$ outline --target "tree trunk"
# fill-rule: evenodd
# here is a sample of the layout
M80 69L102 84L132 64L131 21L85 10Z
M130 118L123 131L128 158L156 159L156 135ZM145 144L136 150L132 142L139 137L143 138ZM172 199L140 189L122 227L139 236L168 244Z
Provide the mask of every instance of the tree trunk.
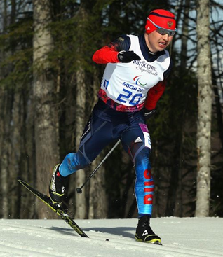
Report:
M25 137L24 142L25 140L24 152L22 152L22 158L20 166L21 168L19 171L19 177L21 177L32 185L35 185L36 179L36 164L35 166L36 160L35 147L34 126L35 106L32 104L26 104L26 126ZM25 189L21 185L21 190L19 191L20 197L19 196L20 203L19 201L20 209L20 218L36 218L36 207L33 203L35 202L36 198ZM27 96L28 100L23 100L26 102L33 103L34 99L33 98L33 89L31 85Z
M10 137L11 139L11 146L13 150L11 153L11 156L9 156L8 179L12 182L8 184L8 189L10 193L9 204L9 211L10 217L14 218L18 217L18 206L17 204L19 199L18 198L18 183L17 179L19 174L21 157L22 142L24 138L25 127L23 123L23 117L22 112L23 114L22 94L19 93L21 92L16 91L14 95L12 110L12 121Z
M78 150L81 137L82 133L87 121L86 116L86 89L87 91L86 81L87 81L83 63L84 61L85 48L83 46L86 42L87 38L86 37L86 23L88 16L86 5L85 1L81 1L81 5L79 11L77 15L78 23L77 38L78 36L77 45L78 43L77 52L77 61L76 82L76 151ZM87 218L87 190L86 192L87 186L83 190L82 194L76 194L76 211L75 218ZM80 187L84 182L86 178L86 170L79 170L76 174L76 187Z
M34 87L35 109L35 130L36 152L36 176L37 188L44 193L48 193L48 189L53 167L59 162L59 148L58 143L59 139L58 134L58 120L57 107L55 104L56 94L55 96L56 89L56 85L54 81L52 71L47 56L52 49L52 37L48 27L51 15L49 1L45 0L33 0L34 20L34 38L33 42L34 48L34 63L35 67L34 76ZM37 201L37 209L39 218L54 217L53 213L49 209L48 207Z
M105 170L103 166L102 166L95 175L91 178L90 183L89 202L89 208L88 217L89 219L100 218L107 218L107 199L105 191L105 187L104 174ZM101 161L100 155L99 158L98 156L93 164L92 162L91 168L91 172L94 170Z
M210 29L210 10L209 6L210 4L209 0L205 0L203 1L197 1L197 40L198 44L197 46L198 52L197 61L198 65L197 69L198 83L198 113L197 136L197 151L198 155L197 174L197 185L196 208L196 217L205 217L209 215L210 197L210 157L211 151L210 147L211 131L211 122L212 100L212 95L210 55L210 41L209 37Z
M89 219L100 218L106 218L107 216L107 198L105 190L105 184L104 186L105 181L104 177L105 171L104 166L102 165L96 174L92 177L90 181L89 200L89 208L88 217ZM92 109L95 104L97 100L97 92L100 85L100 80L98 79L99 77L97 70L95 68L94 73L93 86L91 94L93 95L92 101L91 104ZM92 164L90 167L90 172L94 172L93 171L103 159L103 152L105 151L102 151L102 155L101 153Z
M76 74L76 83L77 81L76 88L76 150L78 150L81 137L86 121L85 117L86 111L86 88L85 77L83 68L81 68L81 64ZM87 218L86 193L86 188L84 188L83 192L80 194L76 194L76 212L75 216L77 219L80 218ZM86 178L86 171L82 170L78 170L76 174L76 188L81 186L84 182Z
M1 217L8 218L9 213L8 209L9 203L8 199L9 193L8 187L9 179L8 173L10 156L11 152L10 135L12 108L12 102L13 94L12 90L6 90L6 86L2 86L0 89L1 108L0 131L1 135L0 136L0 151L1 157L0 164L1 168L0 181L1 189L0 187L2 208L1 209ZM8 24L7 13L7 1L4 0L3 7L3 15L2 22L3 26L2 27L4 33L7 29ZM3 60L5 56L9 54L9 50L8 52L1 51L1 57ZM0 75L0 78L4 77L5 70L2 68Z
M179 123L180 129L178 133L179 133L176 139L176 145L175 150L177 157L175 161L173 162L177 162L177 169L178 173L177 182L177 189L175 192L175 211L173 215L175 216L182 217L183 213L183 176L184 168L183 170L182 160L184 160L184 153L183 148L184 144L185 122L185 110L181 115L182 119ZM184 74L184 71L187 67L187 58L188 53L187 49L189 32L189 18L190 4L190 0L185 0L184 15L182 30L183 34L182 36L181 57L181 74ZM181 82L184 83L184 81Z
M4 218L8 218L8 198L9 194L8 189L8 182L9 184L8 173L9 157L11 153L10 134L10 130L12 103L12 94L9 89L9 91L7 91L3 88L2 90L1 88L1 101L2 99L1 108L1 152L0 150L1 156L1 206L2 204L1 213L2 211L1 216Z

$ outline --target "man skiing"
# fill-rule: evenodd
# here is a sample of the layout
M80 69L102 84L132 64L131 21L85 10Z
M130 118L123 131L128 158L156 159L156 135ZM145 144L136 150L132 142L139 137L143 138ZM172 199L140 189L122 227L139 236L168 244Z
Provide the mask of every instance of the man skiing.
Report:
M62 162L54 167L53 175L50 184L49 190L52 201L56 203L61 203L66 193L68 176L76 171L85 167L93 161L106 145L115 140L121 139L124 150L128 153L134 164L136 176L135 189L139 219L135 235L136 240L141 242L161 244L161 238L153 232L150 226L150 221L152 210L154 187L149 156L151 149L151 144L149 132L146 123L146 118L153 114L155 110L157 102L164 92L167 77L171 66L171 62L167 48L171 42L176 30L176 24L174 14L163 9L155 9L149 13L145 27L145 33L139 36L131 35L122 35L107 46L105 46L95 52L92 60L98 64L106 64L98 96L98 101L95 106L81 138L79 149L76 153L69 153Z

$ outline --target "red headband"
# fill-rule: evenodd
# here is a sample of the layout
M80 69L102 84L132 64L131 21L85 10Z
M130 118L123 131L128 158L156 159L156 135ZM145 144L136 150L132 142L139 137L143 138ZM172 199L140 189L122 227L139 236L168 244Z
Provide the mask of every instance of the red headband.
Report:
M149 13L149 16L148 16L146 26L145 24L146 33L148 33L148 34L156 30L156 28L152 23L152 22L156 24L158 26L166 29L175 30L176 27L175 16L174 14L168 11L161 9L157 9ZM149 17L150 20L148 20Z

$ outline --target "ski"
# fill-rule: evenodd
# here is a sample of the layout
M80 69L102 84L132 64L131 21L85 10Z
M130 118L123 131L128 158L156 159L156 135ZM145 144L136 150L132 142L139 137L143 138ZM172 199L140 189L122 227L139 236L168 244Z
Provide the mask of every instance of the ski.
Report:
M50 208L63 220L78 234L82 237L88 237L85 233L76 223L67 213L53 203L51 199L46 195L45 195L34 188L28 184L28 183L21 179L18 179L19 182L28 190L34 195L36 196Z

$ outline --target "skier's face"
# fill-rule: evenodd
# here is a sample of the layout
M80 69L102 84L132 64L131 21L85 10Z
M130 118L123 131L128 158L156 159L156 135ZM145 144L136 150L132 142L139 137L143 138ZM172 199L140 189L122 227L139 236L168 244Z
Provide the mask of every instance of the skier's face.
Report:
M157 31L156 30L148 34L146 33L144 34L146 43L148 47L151 52L156 53L157 51L161 51L168 47L172 40L173 40L173 36L171 35L165 34L161 34Z

